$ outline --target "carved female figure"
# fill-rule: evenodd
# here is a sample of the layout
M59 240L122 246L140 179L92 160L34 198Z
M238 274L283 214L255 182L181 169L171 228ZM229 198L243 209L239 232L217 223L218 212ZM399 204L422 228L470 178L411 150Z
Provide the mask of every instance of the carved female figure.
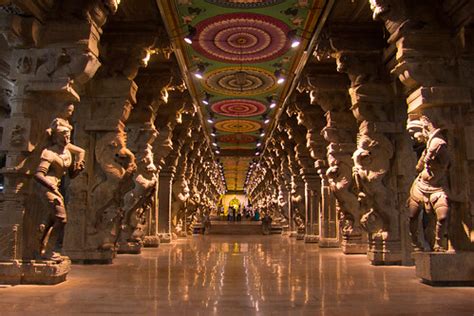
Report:
M33 178L39 183L38 193L42 202L47 208L48 213L46 223L41 226L43 233L41 238L40 253L43 259L58 261L62 261L60 253L62 246L64 227L67 221L64 199L59 189L62 177L69 171L69 175L72 179L80 173L84 168L84 150L70 143L71 131L72 127L67 121L59 118L53 121L49 130L51 137L51 144L42 151L39 165Z

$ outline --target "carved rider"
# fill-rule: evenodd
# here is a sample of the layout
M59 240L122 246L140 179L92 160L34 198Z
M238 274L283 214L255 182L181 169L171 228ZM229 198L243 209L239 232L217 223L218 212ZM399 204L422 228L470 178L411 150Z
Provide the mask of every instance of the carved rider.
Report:
M434 245L431 245L434 251L442 252L447 250L444 246L446 233L447 219L450 211L447 183L447 171L450 164L450 160L447 143L443 137L440 129L435 127L432 121L423 115L417 120L408 120L407 129L410 133L415 141L427 144L419 160L416 169L419 173L412 186L410 192L410 196L407 203L409 211L411 240L415 251L421 251L422 248L418 240L418 218L422 208L428 213L434 212L436 216L435 238Z

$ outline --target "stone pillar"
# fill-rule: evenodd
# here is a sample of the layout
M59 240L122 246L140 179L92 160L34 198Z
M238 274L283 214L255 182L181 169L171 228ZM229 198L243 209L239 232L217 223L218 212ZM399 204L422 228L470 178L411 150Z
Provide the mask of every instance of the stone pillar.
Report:
M137 85L134 81L140 67L146 67L150 50L154 44L154 34L144 33L140 35L118 31L110 27L104 35L103 45L107 48L103 66L94 80L89 83L85 90L86 95L83 100L84 107L78 112L80 120L76 135L81 146L88 149L86 170L79 180L70 185L71 195L87 197L80 199L71 199L69 203L74 222L66 232L66 240L65 247L72 260L83 262L111 263L117 251L116 247L121 235L121 223L125 211L125 197L134 187L133 179L136 168L135 156L127 146L127 133L125 125L136 102ZM134 251L138 253L141 243Z
M14 50L12 56L12 66L10 76L15 82L13 93L10 103L11 109L10 118L4 121L1 150L7 153L6 166L2 169L5 185L0 211L0 235L4 237L0 243L0 283L15 284L23 283L54 284L64 281L70 269L70 259L62 256L61 261L43 261L39 252L42 223L48 213L47 209L43 208L32 184L31 175L35 173L41 152L47 141L46 130L66 103L79 101L79 90L95 73L99 66L97 45L101 34L101 28L109 14L117 11L117 3L111 0L107 6L98 1L92 1L87 9L83 8L84 16L72 16L71 3L63 3L56 7L49 3L41 5L34 1L21 3L21 8L8 4L11 8L0 7L0 11L11 12L12 16L1 13L2 31ZM62 14L58 15L57 8Z
M454 281L459 282L474 282L474 275L465 271L471 271L474 253L472 210L472 196L470 164L472 158L468 149L472 133L472 88L471 79L472 71L465 71L463 62L465 54L472 51L472 37L465 25L467 20L462 18L469 10L469 3L458 1L447 1L442 4L447 17L446 21L440 21L438 9L429 1L418 1L414 3L403 1L397 3L374 1L370 1L375 18L383 21L390 35L388 42L396 47L394 62L390 66L392 73L396 75L405 88L408 118L407 128L419 142L425 144L425 149L417 165L418 176L413 182L408 203L412 244L420 251L415 254L417 276L430 283ZM433 226L427 228L423 234L428 243L420 246L417 225L419 214L432 218ZM433 169L434 158L439 164ZM456 252L443 252L447 248ZM425 177L428 172L432 177Z
M404 131L396 125L396 121L401 119L397 117L393 106L395 99L392 88L382 65L382 34L377 27L349 28L334 27L329 30L331 47L336 50L335 54L338 72L348 73L351 84L349 91L352 105L351 110L359 125L359 130L357 138L357 149L353 155L354 164L353 177L362 215L360 219L361 227L368 233L368 257L372 264L400 264L402 260L398 206L400 203L396 194L397 186L397 178L393 176L394 171L392 167L394 158L396 134L400 134Z
M159 178L159 182L158 197L159 201L158 218L158 233L161 243L167 243L171 242L171 212L172 184L175 172L175 167L171 166L169 167L165 167L160 171Z

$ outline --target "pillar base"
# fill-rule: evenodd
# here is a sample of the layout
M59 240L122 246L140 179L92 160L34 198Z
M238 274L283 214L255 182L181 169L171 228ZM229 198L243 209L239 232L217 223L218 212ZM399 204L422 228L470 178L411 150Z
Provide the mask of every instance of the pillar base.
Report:
M158 234L158 236L161 244L162 243L171 243L172 238L170 233L162 233Z
M341 247L344 254L367 254L367 249L368 247L366 242L356 241L347 240L343 240L341 244Z
M296 238L298 234L297 233L296 231L289 231L288 233L288 237L292 238Z
M71 260L67 257L62 257L63 261L59 263L52 261L37 261L35 260L22 262L18 260L7 262L0 262L0 284L11 284L9 285L26 284L53 285L64 282L71 268Z
M304 238L304 242L307 243L319 243L319 236L317 235L305 235Z
M67 253L73 263L82 264L112 264L113 260L116 256L116 251L114 247L113 249L101 250L102 251L96 250L82 250L76 251L72 250L68 250Z
M159 237L157 236L145 236L143 242L143 246L146 248L155 248L159 247L160 241Z
M117 248L117 253L120 254L140 254L143 246L143 242L141 241L134 241L132 242L119 242Z
M400 242L380 241L374 241L370 243L369 248L367 252L367 256L372 265L402 265L402 255Z
M416 270L416 276L422 279L423 282L432 285L464 285L474 286L474 252L447 252L443 253L437 252L413 252L413 256L415 260Z
M319 247L322 248L338 248L340 247L340 243L338 239L336 238L320 238L319 243Z

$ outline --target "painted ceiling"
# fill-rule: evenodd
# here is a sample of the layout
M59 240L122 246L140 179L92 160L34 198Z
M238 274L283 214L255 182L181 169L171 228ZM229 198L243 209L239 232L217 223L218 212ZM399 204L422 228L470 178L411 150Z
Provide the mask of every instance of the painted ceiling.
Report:
M216 154L223 166L227 190L239 191L244 189L246 174L253 159L258 155L276 112L289 90L296 69L312 34L326 0L167 0L160 4L178 55L178 59L187 74L189 89L194 98L200 102L201 112L207 125L207 129ZM296 36L302 43L297 47L292 47L292 40ZM285 82L278 82L280 77L284 78ZM191 39L191 43L186 43L185 38ZM276 102L277 106L271 106L272 101Z

